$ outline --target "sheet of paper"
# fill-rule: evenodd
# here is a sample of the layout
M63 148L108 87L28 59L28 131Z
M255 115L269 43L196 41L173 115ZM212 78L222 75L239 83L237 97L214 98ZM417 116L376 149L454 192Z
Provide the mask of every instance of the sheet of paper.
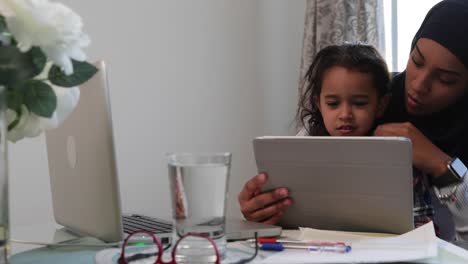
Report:
M357 263L377 263L392 262L411 261L430 258L437 256L437 240L432 222L420 227L405 234L397 236L382 235L332 231L328 231L306 228L302 229L300 237L303 240L338 241L350 243L352 248L351 252L343 254L336 253L314 252L309 252L305 250L295 250L291 249L273 254L262 261L261 263Z

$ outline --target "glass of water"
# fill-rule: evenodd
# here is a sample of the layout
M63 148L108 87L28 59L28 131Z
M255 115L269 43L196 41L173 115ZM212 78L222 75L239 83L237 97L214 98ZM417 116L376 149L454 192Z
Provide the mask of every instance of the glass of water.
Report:
M168 164L170 185L170 189L175 227L175 231L178 238L190 233L196 233L205 235L209 237L214 241L222 260L226 256L227 244L225 236L225 224L226 206L231 157L231 153L170 153L168 156ZM216 257L211 244L206 242L206 240L195 237L187 237L179 243L175 258L177 262L212 262Z

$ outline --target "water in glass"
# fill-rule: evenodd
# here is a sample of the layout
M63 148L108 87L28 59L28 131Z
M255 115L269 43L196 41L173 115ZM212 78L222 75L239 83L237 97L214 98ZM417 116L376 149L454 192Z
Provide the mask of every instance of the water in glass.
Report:
M226 253L225 224L225 212L229 171L229 164L209 163L178 164L169 162L169 174L172 191L171 191L176 234L179 237L191 232L205 234L212 238L216 245L222 259ZM194 237L190 237L182 240L177 250L176 260L180 262L188 261L188 257L193 260L210 262L214 253L212 247L206 240Z

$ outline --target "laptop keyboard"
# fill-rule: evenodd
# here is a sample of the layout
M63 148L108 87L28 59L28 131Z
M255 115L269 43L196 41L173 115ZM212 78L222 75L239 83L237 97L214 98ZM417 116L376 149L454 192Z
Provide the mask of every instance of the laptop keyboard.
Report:
M125 233L131 233L140 230L146 230L152 232L156 234L167 233L172 233L172 223L164 220L140 215L133 214L131 215L126 215L122 216L123 222L123 228Z

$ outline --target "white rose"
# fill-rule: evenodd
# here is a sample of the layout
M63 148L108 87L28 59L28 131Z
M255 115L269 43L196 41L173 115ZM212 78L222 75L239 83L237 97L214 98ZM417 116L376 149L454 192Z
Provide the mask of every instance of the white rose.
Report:
M6 21L8 28L14 36L18 43L18 48L23 52L27 51L33 46L39 46L46 55L68 75L73 73L73 67L71 59L82 61L86 60L86 56L82 49L90 44L90 39L82 30L83 23L80 16L64 5L60 3L53 3L46 0L3 0L6 5L12 10L15 16L7 16Z

